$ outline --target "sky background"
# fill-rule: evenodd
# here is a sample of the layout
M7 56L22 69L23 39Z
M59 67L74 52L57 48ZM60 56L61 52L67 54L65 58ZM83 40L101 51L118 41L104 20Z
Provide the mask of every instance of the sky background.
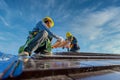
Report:
M80 52L88 52L107 53L111 53L115 54L116 53L120 54L120 0L0 0L0 51L11 54L17 54L18 52L18 48L25 43L29 31L33 29L38 21L47 16L48 16L52 17L55 23L55 26L50 30L61 37L65 38L66 31L67 32L71 32L78 40L79 44L81 48ZM66 51L66 49L54 49L53 52L56 51Z

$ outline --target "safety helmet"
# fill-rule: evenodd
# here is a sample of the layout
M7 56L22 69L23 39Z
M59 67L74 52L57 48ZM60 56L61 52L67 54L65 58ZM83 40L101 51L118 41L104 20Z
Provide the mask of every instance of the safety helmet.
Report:
M72 37L73 35L69 32L66 33L66 38Z
M51 26L49 27L53 27L54 26L54 22L52 18L48 17L44 17L46 18L43 18L43 22L48 21L52 22L51 23Z

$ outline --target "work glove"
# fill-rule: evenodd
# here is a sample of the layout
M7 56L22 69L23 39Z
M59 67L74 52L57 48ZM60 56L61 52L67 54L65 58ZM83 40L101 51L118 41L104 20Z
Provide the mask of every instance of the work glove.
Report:
M57 41L61 42L65 40L64 39L63 37L59 37L59 39Z

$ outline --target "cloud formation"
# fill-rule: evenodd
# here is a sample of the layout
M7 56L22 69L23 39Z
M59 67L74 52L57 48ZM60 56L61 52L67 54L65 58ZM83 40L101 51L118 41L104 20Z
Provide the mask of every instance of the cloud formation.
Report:
M119 12L120 7L108 7L110 8L106 8L100 11L91 12L91 10L87 10L87 12L83 14L81 14L74 18L73 22L71 26L71 27L75 27L71 29L74 31L72 32L76 32L78 34L82 35L84 37L83 40L84 42L84 40L90 43L89 48L90 49L92 49L94 51L98 51L102 50L104 52L111 52L115 53L119 51L120 50L116 50L120 48L115 46L120 46L120 44L116 44L116 42L119 43L119 40L120 38L118 38L118 34L120 33L120 21L119 17L120 11ZM80 16L83 15L85 16ZM115 35L112 35L113 34Z
M9 43L13 46L8 50L13 50L14 47L17 48L23 44L24 44L25 40L28 35L28 31L32 30L32 29L36 24L39 20L46 16L51 16L55 21L55 27L52 29L54 33L56 33L59 35L65 36L65 33L68 31L72 32L78 39L79 44L81 47L81 51L86 52L104 52L119 53L120 49L120 37L119 39L120 33L120 8L118 4L116 3L119 3L119 0L107 1L109 0L100 1L102 0L79 0L65 0L67 1L61 0L47 0L49 1L43 0L36 0L38 1L32 0L15 0L14 2L7 0L0 0L0 27L1 25L0 34L0 40L4 41L1 43L0 48L4 50L4 52L8 48L10 47L6 45ZM7 48L3 48L7 46Z

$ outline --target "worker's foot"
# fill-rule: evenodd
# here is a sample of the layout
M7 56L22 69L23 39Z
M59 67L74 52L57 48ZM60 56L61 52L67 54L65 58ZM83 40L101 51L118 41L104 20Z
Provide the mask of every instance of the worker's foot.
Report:
M44 54L47 55L52 56L54 54L52 52L48 52Z
M32 59L37 59L41 58L43 54L37 53L36 53L32 55Z
M54 54L51 52L45 52L44 55L52 56Z
M25 52L19 53L19 56L29 56L29 53L24 51Z
M22 61L26 63L29 59L29 57L28 59L29 53L27 52L23 52L18 55L21 56L21 59L24 60Z

